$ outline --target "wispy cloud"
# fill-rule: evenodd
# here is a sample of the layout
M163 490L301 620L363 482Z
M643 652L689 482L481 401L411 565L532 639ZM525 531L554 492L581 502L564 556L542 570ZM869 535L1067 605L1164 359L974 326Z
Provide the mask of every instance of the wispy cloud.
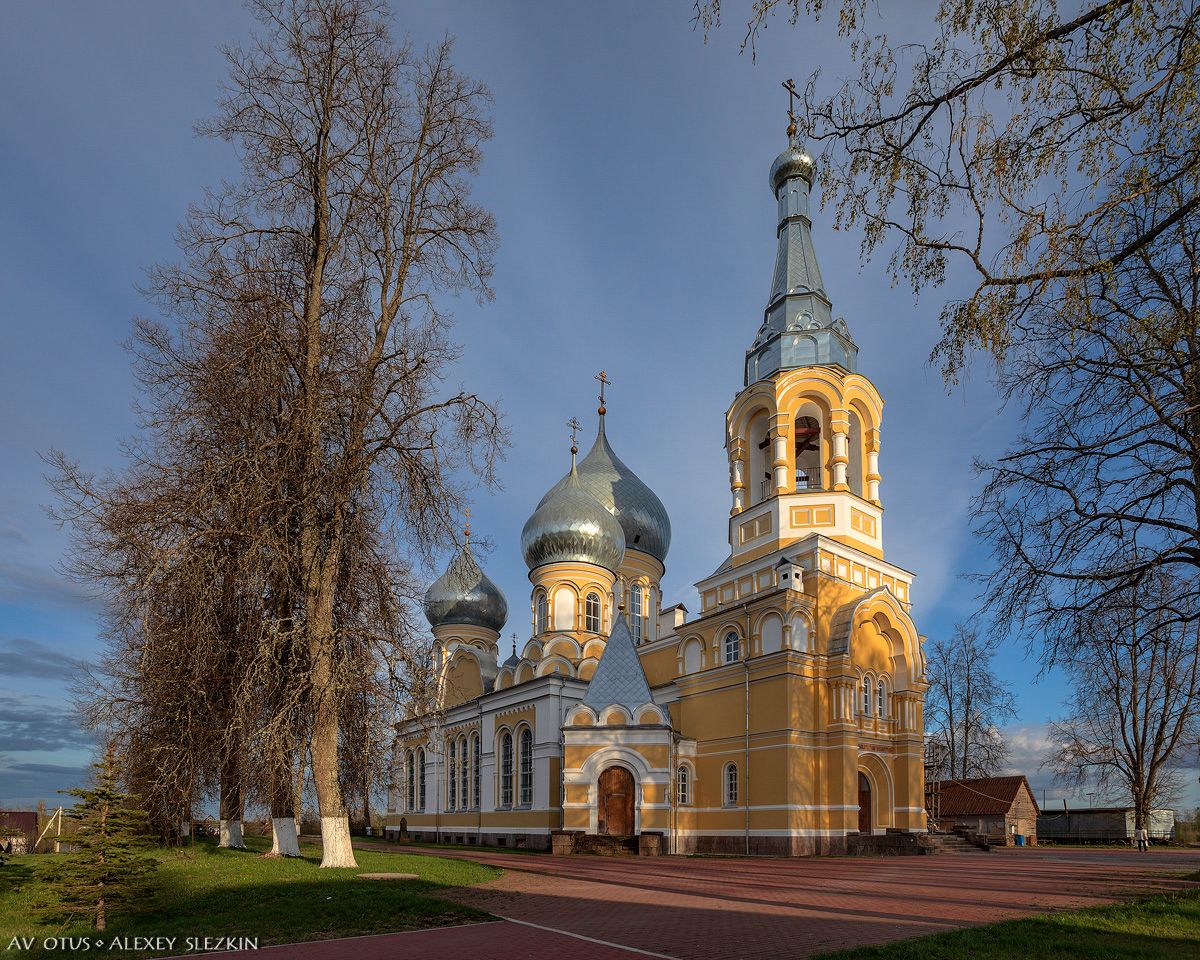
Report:
M19 606L49 607L99 611L100 601L84 588L56 571L37 566L14 563L10 561L0 561L0 601Z
M8 753L73 749L91 749L95 743L93 736L82 728L73 710L68 707L41 696L0 694L0 743Z
M0 670L7 676L18 676L70 680L78 676L86 663L40 641L25 638L0 636Z

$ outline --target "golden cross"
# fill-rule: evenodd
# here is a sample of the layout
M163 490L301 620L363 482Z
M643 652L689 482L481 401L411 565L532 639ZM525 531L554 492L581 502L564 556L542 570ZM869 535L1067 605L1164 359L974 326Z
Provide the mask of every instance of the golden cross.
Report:
M582 426L579 422L576 417L572 417L566 424L570 430L572 443L572 452L577 452L577 432Z
M470 525L471 511L469 507L464 510L465 516L465 524L464 533L467 540L469 542L470 534Z
M599 413L602 415L606 412L605 403L605 387L613 382L607 378L605 371L601 370L599 374L594 377L600 384L600 393L599 397L600 403Z
M788 92L789 97L788 104L788 109L789 123L787 131L789 140L795 139L797 131L797 123L794 108L795 101L800 99L800 95L797 91L793 80L789 79L781 84Z

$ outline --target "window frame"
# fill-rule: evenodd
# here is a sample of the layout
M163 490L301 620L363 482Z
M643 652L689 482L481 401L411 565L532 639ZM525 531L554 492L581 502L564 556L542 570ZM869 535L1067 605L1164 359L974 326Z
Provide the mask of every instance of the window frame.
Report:
M544 589L539 588L535 594L535 616L534 620L535 624L535 634L539 635L548 631L549 627L549 597Z
M448 743L447 754L448 787L447 798L447 809L452 810L457 809L457 775L458 771L457 758L457 741L452 738Z
M500 807L511 808L513 805L513 788L514 784L513 757L514 748L512 732L506 729L501 733L500 752Z
M739 633L735 630L730 630L725 633L722 646L723 654L723 663L729 664L738 662L741 658L741 638Z
M518 744L518 789L517 793L518 805L522 807L529 807L533 805L534 788L533 737L531 729L526 726L520 729Z
M887 705L887 685L884 678L878 678L876 686L876 715L881 718L885 718L888 716Z
M405 808L406 812L413 812L416 808L416 796L415 755L413 749L407 749L405 759L406 775Z
M645 641L645 590L642 584L634 583L630 588L630 608L629 623L634 644L638 645Z
M737 807L739 803L739 776L737 764L729 761L724 767L722 788L723 792L723 807Z
M692 801L692 787L694 779L693 773L688 763L679 763L677 770L676 782L677 792L677 802L681 805L690 805Z
M418 810L423 813L426 809L427 800L426 779L426 765L427 761L425 749L423 747L418 750Z
M862 697L860 701L861 712L863 716L872 716L872 706L874 694L874 686L871 676L867 675L863 677L861 688Z
M481 805L480 791L481 785L481 735L477 732L472 735L472 809L479 809Z
M470 764L467 752L467 739L465 734L459 737L459 808L465 810L471 808L469 791L470 769Z
M592 591L587 594L585 601L585 631L595 633L602 633L602 605L600 596L596 591Z

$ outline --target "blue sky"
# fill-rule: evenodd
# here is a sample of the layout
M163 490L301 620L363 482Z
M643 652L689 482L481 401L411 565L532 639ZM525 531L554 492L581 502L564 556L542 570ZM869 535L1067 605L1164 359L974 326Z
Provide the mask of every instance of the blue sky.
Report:
M774 209L766 173L785 140L784 77L802 79L818 66L830 81L851 69L834 21L771 26L754 60L738 55L739 25L732 21L706 43L690 22L691 2L578 4L463 2L396 4L396 31L421 44L454 34L457 64L492 87L496 130L476 190L498 219L501 242L492 304L465 298L454 307L463 357L451 378L502 404L514 441L501 472L503 490L476 498L473 526L497 547L483 564L509 597L511 630L526 630L529 587L518 547L520 528L542 494L568 466L566 420L575 414L585 423L585 451L595 428L595 371L610 372L609 436L618 454L656 490L672 515L674 535L664 594L697 610L693 585L724 558L728 496L723 414L739 387L742 356L761 319L773 263ZM239 3L169 4L140 0L109 4L19 1L6 4L6 28L0 36L0 81L7 92L0 142L0 182L6 185L0 281L3 338L0 513L0 803L31 802L69 784L89 754L66 709L69 680L99 649L95 603L56 571L67 540L42 510L49 497L38 452L57 447L96 471L119 466L118 441L133 430L133 385L122 344L134 315L150 310L136 289L150 263L174 257L174 228L204 186L239 172L230 147L194 137L193 122L210 114L224 70L218 45L247 37L251 21ZM968 529L972 458L996 453L1016 428L1012 415L1002 415L983 368L949 394L925 359L936 337L939 305L964 277L916 302L909 290L891 287L880 263L860 265L858 236L832 231L827 214L815 214L814 238L829 294L860 345L860 370L875 381L887 402L881 455L888 558L918 573L915 614L922 632L937 637L974 612L973 588L959 576L988 562ZM1035 764L1044 725L1064 693L1056 677L1037 681L1038 667L1015 641L998 650L997 664L1016 689L1022 718L1015 733L1023 768L1042 786ZM893 36L924 27L928 4L890 5Z

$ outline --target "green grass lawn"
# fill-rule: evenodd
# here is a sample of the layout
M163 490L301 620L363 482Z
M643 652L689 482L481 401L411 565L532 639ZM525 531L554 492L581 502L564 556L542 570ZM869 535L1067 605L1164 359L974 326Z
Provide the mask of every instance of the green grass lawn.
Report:
M399 931L482 920L488 915L438 898L440 890L479 883L500 875L499 869L468 861L410 854L356 850L358 869L319 869L320 848L302 844L302 859L264 859L258 855L270 848L267 839L247 838L247 851L220 850L213 841L155 853L162 864L153 879L153 893L135 910L110 918L105 940L118 936L179 937L173 953L183 953L183 937L259 937L259 946L335 937ZM39 923L31 912L44 894L37 875L55 858L51 855L17 857L0 869L0 948L7 947L13 936L100 936L88 926ZM356 878L359 872L401 872L418 874L417 881L369 881ZM165 954L111 951L104 947L105 956L140 957ZM21 957L50 955L37 949L20 953Z
M823 954L822 960L1006 960L1180 960L1200 957L1200 889L1158 895L1120 904L1011 920L979 927L928 936L887 945Z

